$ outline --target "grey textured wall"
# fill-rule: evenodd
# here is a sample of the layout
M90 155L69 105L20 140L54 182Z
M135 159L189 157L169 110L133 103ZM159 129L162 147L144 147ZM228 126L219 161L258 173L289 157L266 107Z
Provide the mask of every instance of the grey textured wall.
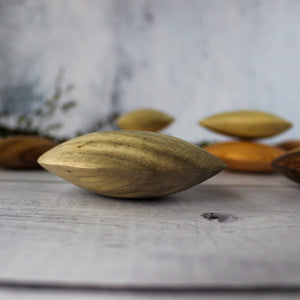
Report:
M0 0L0 100L2 110L15 111L28 111L50 96L53 92L55 78L61 66L65 69L64 84L72 83L75 87L71 95L78 103L77 108L64 115L55 116L67 119L62 133L71 133L85 128L91 123L116 108L123 112L141 107L151 107L163 110L175 116L177 121L165 132L193 141L205 138L214 139L222 137L200 128L196 123L200 118L222 111L249 108L269 111L288 119L295 124L294 128L278 138L299 137L300 124L299 111L300 81L300 0L229 0L225 1L213 0L74 0L14 0L10 1Z

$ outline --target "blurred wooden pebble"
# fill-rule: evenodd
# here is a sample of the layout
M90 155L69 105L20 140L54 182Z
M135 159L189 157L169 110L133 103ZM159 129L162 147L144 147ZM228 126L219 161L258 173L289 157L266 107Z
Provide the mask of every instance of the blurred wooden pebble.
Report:
M288 178L298 183L300 183L300 147L295 149L294 149L281 156L275 160L274 160L272 164L275 170L282 174Z
M204 148L205 150L219 158L227 164L227 168L231 170L250 172L273 172L272 161L287 152L282 149L261 144L250 142L223 142L210 145Z
M157 110L151 109L140 109L128 113L118 118L116 122L121 129L130 130L152 131L155 132L159 131L166 127L174 121L173 117L163 112Z
M36 162L39 156L53 147L57 144L52 140L41 137L35 136L11 136L13 137L4 138L0 140L0 166L11 169L23 169L40 168L39 164Z
M291 141L286 141L279 144L276 146L282 148L286 150L291 150L296 148L300 148L300 140L289 140Z
M235 111L224 113L214 115L203 120L199 121L199 124L213 131L226 135L240 138L249 139L264 138L274 136L286 130L292 126L291 123L277 116L265 112L248 110L242 110L240 111Z

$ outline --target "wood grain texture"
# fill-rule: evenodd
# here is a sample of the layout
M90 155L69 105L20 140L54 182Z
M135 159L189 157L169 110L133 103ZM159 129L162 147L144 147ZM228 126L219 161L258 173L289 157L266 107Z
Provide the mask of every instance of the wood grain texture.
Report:
M274 172L272 165L273 160L286 153L286 151L282 149L266 145L250 142L222 142L220 143L216 143L205 147L204 149L210 153L218 157L226 163L228 169L231 170L246 172Z
M292 126L290 122L272 114L264 112L259 111L245 110L235 111L217 114L207 118L200 121L199 120L199 124L209 129L222 134L235 137L250 139L264 138L274 136L278 134L283 132Z
M174 120L174 118L168 114L157 110L151 109L138 109L140 110L135 110L123 115L117 119L116 123L121 129L130 130L134 130L151 131L156 132L161 130L171 124Z
M191 143L169 136L157 133L137 131L112 131L110 132L100 132L88 134L68 141L57 146L40 157L38 161L45 169L83 188L108 196L126 198L148 198L159 197L184 190L202 182L213 176L225 168L225 164L219 159Z
M254 185L254 175L247 175L253 179L251 186L239 185L234 174L225 171L214 178L214 185L206 183L183 192L158 200L146 200L142 201L111 199L87 192L67 183L49 183L47 174L45 182L0 181L1 192L0 197L0 280L30 280L38 282L83 283L104 285L165 286L234 286L287 285L291 284L300 285L300 214L299 187L283 177L278 186L261 186L262 177L257 177L258 186ZM201 215L207 212L227 213L237 216L238 220L232 223L222 223L205 219ZM224 185L224 177L232 175L233 180ZM41 179L45 173L37 173L37 178Z
M37 162L38 157L56 145L54 141L41 137L35 136L14 136L11 137L0 139L0 166L11 169L29 169L40 168L40 166Z

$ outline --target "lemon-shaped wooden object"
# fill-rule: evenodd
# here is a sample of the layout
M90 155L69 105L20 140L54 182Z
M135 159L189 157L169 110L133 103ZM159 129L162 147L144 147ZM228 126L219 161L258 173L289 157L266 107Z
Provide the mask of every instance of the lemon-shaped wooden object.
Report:
M149 131L156 132L161 130L166 127L174 121L173 117L163 112L157 110L151 109L140 109L128 113L118 118L116 122L118 126L122 129L129 130L134 130Z
M226 163L228 169L232 170L248 172L272 172L273 170L272 164L273 160L287 152L282 149L261 144L250 142L223 142L210 145L204 148L205 150L218 157Z
M246 139L253 139L264 138L274 136L278 134L283 132L292 126L291 123L279 117L269 113L259 111L245 110L235 111L224 113L214 115L203 120L199 121L199 124L211 130L225 135L230 136Z
M107 196L125 198L150 198L162 196L187 189L213 176L222 170L226 166L223 162L211 154L192 144L177 138L157 133L138 131L116 131L92 133L72 139L59 145L42 155L38 161L45 169L81 187Z
M41 137L35 136L15 136L11 137L0 139L0 166L7 168L14 169L25 169L38 168L40 167L37 161L38 157L42 154L56 145L54 141Z
M300 184L300 147L292 150L281 156L275 160L273 162L273 167L279 172L283 175L292 180Z

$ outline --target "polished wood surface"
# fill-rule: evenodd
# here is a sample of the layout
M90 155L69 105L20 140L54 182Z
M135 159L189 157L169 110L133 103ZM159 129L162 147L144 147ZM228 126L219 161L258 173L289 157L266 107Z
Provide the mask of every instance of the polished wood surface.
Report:
M241 110L239 111L233 111L222 113L217 114L204 119L199 121L199 125L203 126L213 131L226 135L240 138L245 139L250 139L265 138L269 137L274 136L285 131L293 125L289 121L269 113L260 111L246 110Z
M40 166L37 162L38 157L50 149L56 146L56 142L46 138L35 136L28 136L16 136L4 138L0 138L0 166L11 169L29 169L40 168Z
M198 147L181 139L157 133L138 131L121 131L97 132L75 138L57 146L40 157L38 161L45 169L83 188L106 196L126 198L150 198L162 196L184 190L202 182L215 175L225 168L225 164L221 160Z
M272 162L277 158L282 155L286 153L286 151L279 148L257 143L251 142L239 141L241 142L222 142L209 145L204 148L205 150L219 158L226 163L227 169L231 170L247 172L273 172Z
M156 132L161 130L171 124L174 120L174 118L168 114L157 110L151 109L138 109L140 110L135 110L121 116L116 120L116 124L122 129L129 130L134 130L151 131Z

